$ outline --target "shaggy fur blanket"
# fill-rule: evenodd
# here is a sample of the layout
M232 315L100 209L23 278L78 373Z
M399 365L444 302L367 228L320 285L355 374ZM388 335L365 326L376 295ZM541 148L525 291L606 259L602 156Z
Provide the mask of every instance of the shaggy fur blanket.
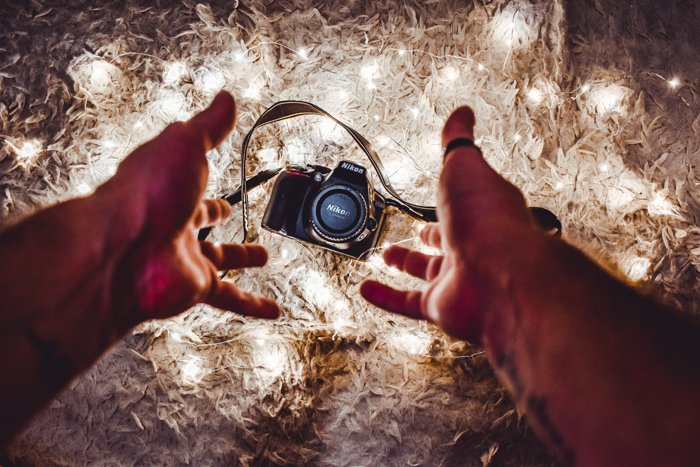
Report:
M239 128L220 148L211 152L209 196L221 196L238 188L241 138L268 104L286 98L314 102L360 131L376 146L399 193L417 203L433 203L440 166L439 130L452 109L467 102L477 111L479 143L492 166L522 189L529 202L553 210L563 221L566 240L629 279L647 284L689 313L696 313L700 257L700 202L696 167L700 159L698 2L681 0L489 1L348 0L120 1L35 0L0 4L0 220L6 226L41 206L88 193L110 176L123 156L171 123L204 107L221 87L239 98ZM401 288L417 285L404 275L386 271L377 257L363 264L255 228L254 237L271 250L270 266L229 276L242 288L277 298L286 311L279 321L267 324L198 306L174 320L143 324L56 399L12 445L11 457L21 464L372 465L549 465L554 463L496 380L482 350L447 338L436 329L372 309L356 294L362 278L383 276ZM333 166L342 158L368 165L350 141L328 121L308 117L272 126L253 139L250 174L271 164L307 162ZM420 223L395 213L382 243L416 246ZM251 222L258 227L271 184L251 192ZM223 242L241 238L239 210L232 220L212 233Z

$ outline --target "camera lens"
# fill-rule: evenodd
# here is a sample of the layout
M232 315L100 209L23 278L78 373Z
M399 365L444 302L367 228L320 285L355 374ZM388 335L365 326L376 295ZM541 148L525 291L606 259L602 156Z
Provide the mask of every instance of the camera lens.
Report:
M351 239L361 231L366 223L367 209L365 200L361 193L351 187L343 185L334 185L322 189L313 200L311 208L311 215L312 227L322 238L334 242L341 242Z

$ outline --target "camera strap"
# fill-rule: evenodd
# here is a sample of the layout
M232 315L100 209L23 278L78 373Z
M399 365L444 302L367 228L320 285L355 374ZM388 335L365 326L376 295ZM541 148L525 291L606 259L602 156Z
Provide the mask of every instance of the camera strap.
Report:
M254 133L257 129L265 125L305 115L317 115L327 117L349 133L357 144L367 157L375 170L383 187L394 199L387 198L387 204L396 208L415 219L427 222L437 222L436 208L432 206L417 205L404 200L395 190L377 153L368 140L355 130L316 105L302 101L287 100L275 103L263 112L243 140L241 155L241 195L243 219L243 234L245 243L248 236L248 206L247 185L251 182L245 178L248 147ZM531 208L533 215L540 226L545 230L559 235L561 231L561 224L553 213L543 208Z

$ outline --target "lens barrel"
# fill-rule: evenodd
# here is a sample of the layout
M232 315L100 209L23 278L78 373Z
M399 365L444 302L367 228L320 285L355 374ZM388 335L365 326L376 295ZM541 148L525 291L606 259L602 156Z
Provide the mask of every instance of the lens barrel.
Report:
M368 214L367 204L363 195L357 190L349 186L341 184L328 186L319 191L312 201L310 213L312 229L323 239L337 243L348 241L360 234L366 225Z

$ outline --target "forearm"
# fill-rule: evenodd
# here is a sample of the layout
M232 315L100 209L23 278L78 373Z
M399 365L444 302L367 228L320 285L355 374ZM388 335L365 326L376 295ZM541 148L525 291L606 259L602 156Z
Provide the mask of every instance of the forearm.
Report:
M119 326L112 313L114 297L109 296L110 266L111 259L105 252L106 231L110 220L102 218L96 198L84 198L64 203L41 212L0 235L0 256L2 260L0 272L0 374L6 375L6 382L0 386L0 404L3 421L0 425L0 450L7 444L12 436L71 380L91 364L120 337L129 325Z
M696 400L700 390L700 336L695 327L611 277L576 250L555 239L537 235L528 239L529 244L502 266L514 272L507 278L507 295L512 298L491 311L484 327L484 343L499 375L505 382L537 431L559 454L563 460L581 465L683 465L695 462L700 454L700 447L695 441L695 427L700 418Z

